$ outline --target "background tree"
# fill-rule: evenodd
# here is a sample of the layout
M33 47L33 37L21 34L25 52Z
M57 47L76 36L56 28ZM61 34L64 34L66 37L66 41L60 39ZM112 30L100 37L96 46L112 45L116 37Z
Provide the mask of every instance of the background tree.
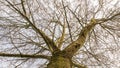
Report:
M35 68L44 68L46 67L51 68L51 66L55 68L55 64L58 68L64 67L65 68L76 67L81 68L85 68L86 66L89 68L111 68L111 67L115 68L119 68L120 58L119 59L120 52L119 48L120 48L120 9L120 1L118 0L64 0L66 1L58 0L17 0L19 1L13 0L0 0L0 54L0 59L1 63L7 67L12 67Z

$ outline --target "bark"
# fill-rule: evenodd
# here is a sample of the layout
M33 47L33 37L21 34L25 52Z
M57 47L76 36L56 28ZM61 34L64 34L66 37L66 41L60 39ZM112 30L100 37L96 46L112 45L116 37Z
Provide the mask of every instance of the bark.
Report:
M61 51L58 52L53 54L53 56L52 56L50 61L48 65L47 64L47 68L72 68L72 64L71 59L65 52Z
M62 56L54 57L56 56L52 57L52 59L48 65L47 64L47 68L72 68L71 65L71 63L69 59L68 58L60 57Z
M77 64L73 62L72 61L72 57L67 54L67 52L61 51L54 53L50 60L48 61L50 61L47 66L47 68L76 68L74 67L81 68L88 68L84 65L82 64Z

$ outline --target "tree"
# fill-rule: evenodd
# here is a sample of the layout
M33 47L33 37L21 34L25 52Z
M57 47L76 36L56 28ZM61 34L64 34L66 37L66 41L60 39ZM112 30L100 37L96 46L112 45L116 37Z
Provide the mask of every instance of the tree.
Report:
M92 67L90 68L103 67L107 67L108 68L112 66L113 67L119 67L118 60L119 58L113 58L118 56L119 54L120 34L119 36L120 28L120 9L119 11L120 7L119 8L120 3L119 0L98 0L94 1L90 0L74 0L76 1L68 0L65 1L61 0L18 0L20 1L12 0L2 0L0 3L1 7L0 8L0 30L1 28L0 35L0 41L1 41L0 45L1 47L0 52L1 60L5 58L6 57L10 57L5 60L9 60L10 63L15 63L11 65L11 67L15 65L16 68L19 67L25 67L22 65L27 65L28 67L33 65L36 68L41 67L39 68L44 68L44 66L48 68L75 68L73 67L81 68ZM39 60L41 59L47 59L45 60ZM9 58L12 57L14 58ZM17 60L12 60L15 59ZM41 66L44 65L43 67Z

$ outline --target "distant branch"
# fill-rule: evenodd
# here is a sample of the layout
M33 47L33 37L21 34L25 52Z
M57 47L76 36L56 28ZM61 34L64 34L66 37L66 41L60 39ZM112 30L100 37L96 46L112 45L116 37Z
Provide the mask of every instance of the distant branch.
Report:
M75 17L78 21L81 27L83 27L83 24L82 24L80 19L79 19L75 13L76 12L74 12L68 7L67 7L70 11Z
M24 2L25 1L21 0L22 8L25 15L26 15L26 10L25 9Z
M107 18L95 19L98 24L100 24L113 19L114 18L118 16L120 16L120 12L115 14L109 18Z
M73 41L71 31L69 22L67 18L68 18L67 15L66 6L64 4L63 0L62 1L63 8L64 10L65 18L68 28L71 41Z
M58 51L59 50L56 45L54 41L53 41L41 30L36 27L30 20L27 16L26 16L19 10L14 6L11 4L13 3L11 3L7 0L6 0L10 6L22 16L29 24L33 29L34 30L36 30L34 31L41 35L44 40L48 46L48 47L51 51L52 52Z

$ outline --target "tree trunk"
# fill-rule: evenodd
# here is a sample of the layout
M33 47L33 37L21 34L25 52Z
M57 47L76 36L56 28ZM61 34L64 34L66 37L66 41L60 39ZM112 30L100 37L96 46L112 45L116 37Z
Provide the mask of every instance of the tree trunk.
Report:
M50 62L47 67L48 68L71 68L71 63L69 59L61 57L53 57L54 59L50 61Z
M62 53L57 53L51 57L51 59L48 65L47 64L47 68L72 68L72 65L71 60L68 56L67 58L67 54L66 56L65 53L61 52Z

